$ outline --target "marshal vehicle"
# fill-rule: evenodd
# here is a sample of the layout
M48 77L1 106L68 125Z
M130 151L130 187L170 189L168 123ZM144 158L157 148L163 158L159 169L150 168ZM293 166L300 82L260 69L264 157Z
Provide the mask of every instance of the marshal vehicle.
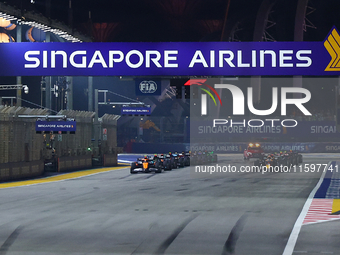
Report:
M249 143L247 147L248 148L244 150L244 158L245 160L249 160L251 158L262 158L264 151L260 144L261 143Z

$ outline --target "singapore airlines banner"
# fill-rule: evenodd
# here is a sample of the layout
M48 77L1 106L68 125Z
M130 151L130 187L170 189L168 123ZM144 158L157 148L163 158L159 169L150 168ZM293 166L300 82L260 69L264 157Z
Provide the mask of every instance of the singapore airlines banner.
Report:
M160 43L6 43L0 44L0 76L33 76L58 75L81 76L136 76L199 75L203 76L282 75L340 75L340 49L338 45L340 37L337 31L334 27L323 42L186 42L172 43L168 42Z
M315 140L315 138L333 138L338 140L340 138L340 134L337 130L337 126L335 121L299 121L297 127L285 127L277 124L271 125L271 122L264 122L264 125L260 127L245 126L241 125L242 121L238 120L238 125L229 126L225 125L216 125L214 128L209 121L190 121L190 137L195 141L205 141L228 142L231 138L246 137L249 139L253 138L272 137L294 137L297 139L302 139L300 138Z

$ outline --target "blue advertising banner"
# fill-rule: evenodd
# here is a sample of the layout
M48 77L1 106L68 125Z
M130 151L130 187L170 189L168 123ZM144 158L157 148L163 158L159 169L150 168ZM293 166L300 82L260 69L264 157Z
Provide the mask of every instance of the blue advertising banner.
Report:
M132 146L132 152L135 153L143 153L145 156L145 153L150 154L160 153L167 154L170 152L178 152L189 151L190 149L190 144L188 143L133 143Z
M137 153L168 153L169 151L176 152L187 151L191 150L192 152L197 151L213 151L216 153L234 153L238 154L243 155L243 151L248 147L248 143L236 143L228 142L226 143L204 143L196 144L180 143L176 144L142 143L133 143L132 152ZM301 153L340 153L340 142L336 143L318 142L300 142L293 143L285 142L279 143L260 143L266 153L269 153L292 150Z
M283 151L287 151L292 150L301 153L340 153L340 142L290 142L277 142L271 143L265 142L260 144L265 153L271 153ZM241 142L237 143L228 142L224 143L210 143L190 144L190 151L213 151L216 153L242 153L247 147L249 143L243 143Z
M121 114L124 115L150 115L151 113L151 107L122 107L121 110Z
M135 79L136 93L137 96L148 96L161 95L161 80L159 79Z
M218 76L267 75L271 76L280 75L340 75L340 69L337 65L340 52L339 47L333 47L339 37L338 31L334 28L324 42L203 42L121 43L6 43L0 44L0 76L106 76L178 76L183 75Z
M64 132L70 131L71 132L75 132L76 130L76 121L36 121L36 131L40 131L51 132L55 131L55 132L59 131Z
M260 127L252 127L248 125L246 120L245 125L241 124L227 125L219 125L213 126L211 121L190 121L190 131L191 139L200 139L206 137L214 139L215 138L219 140L226 140L232 137L285 137L313 138L322 137L330 137L340 139L340 134L337 130L335 121L298 121L296 127L285 127L276 124L274 125L270 122L264 122L264 125ZM239 119L237 123L242 123Z

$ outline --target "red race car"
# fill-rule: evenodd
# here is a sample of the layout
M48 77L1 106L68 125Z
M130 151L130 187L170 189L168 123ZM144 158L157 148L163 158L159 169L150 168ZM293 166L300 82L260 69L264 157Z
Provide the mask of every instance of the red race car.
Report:
M263 153L264 153L263 149L259 143L249 143L247 149L244 150L244 158L245 160L249 160L251 158L262 158Z

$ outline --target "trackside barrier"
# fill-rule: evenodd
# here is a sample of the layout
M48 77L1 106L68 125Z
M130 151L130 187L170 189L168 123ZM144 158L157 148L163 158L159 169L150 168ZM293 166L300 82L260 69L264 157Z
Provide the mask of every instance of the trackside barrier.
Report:
M35 123L36 119L30 118L19 118L18 115L48 115L48 111L41 109L35 109L20 107L7 107L0 104L0 164L6 163L23 162L29 162L43 159L42 158L43 152L43 136L40 134L36 134L35 129Z
M44 171L44 162L41 160L37 160L39 161L24 162L6 163L0 164L0 181L7 181L19 179L30 178L42 175Z
M165 153L170 151L174 152L175 151L201 151L205 150L209 151L213 151L217 153L242 153L247 147L248 143L213 143L191 144L186 143L170 144L142 143L134 143L132 146L132 153ZM327 142L285 143L272 143L269 142L265 143L261 143L262 147L263 147L265 152L276 152L292 150L303 153L336 153L340 152L340 142Z
M47 110L41 109L34 109L22 107L12 107L0 105L0 181L28 178L43 174L45 166L45 171L57 171L62 172L81 169L87 169L92 168L92 156L93 152L91 148L93 147L92 136L94 112L67 110L60 111L57 115L65 115L69 118L73 118L77 123L77 129L75 134L63 134L61 133L50 135L51 139L47 138L45 139L43 134L37 134L35 124L37 117L29 117L25 118L18 115L41 116L45 116L49 114ZM119 150L117 147L117 115L104 114L100 120L100 132L99 151L101 155L106 154L108 159L107 165L116 165L116 155ZM52 151L51 147L55 148L55 155ZM58 160L54 161L55 156ZM51 164L57 162L59 164Z
M91 155L82 155L80 156L76 156L64 157L58 158L58 171L61 172L66 172L76 170L84 169L88 169L92 168L92 159Z
M104 154L103 157L103 165L104 167L115 166L117 165L117 154Z
M171 144L163 143L165 144L155 143L133 143L132 146L132 152L135 153L146 153L150 154L157 153L162 153L173 152L177 151L178 152L185 151L189 150L190 146L190 144L177 143Z

